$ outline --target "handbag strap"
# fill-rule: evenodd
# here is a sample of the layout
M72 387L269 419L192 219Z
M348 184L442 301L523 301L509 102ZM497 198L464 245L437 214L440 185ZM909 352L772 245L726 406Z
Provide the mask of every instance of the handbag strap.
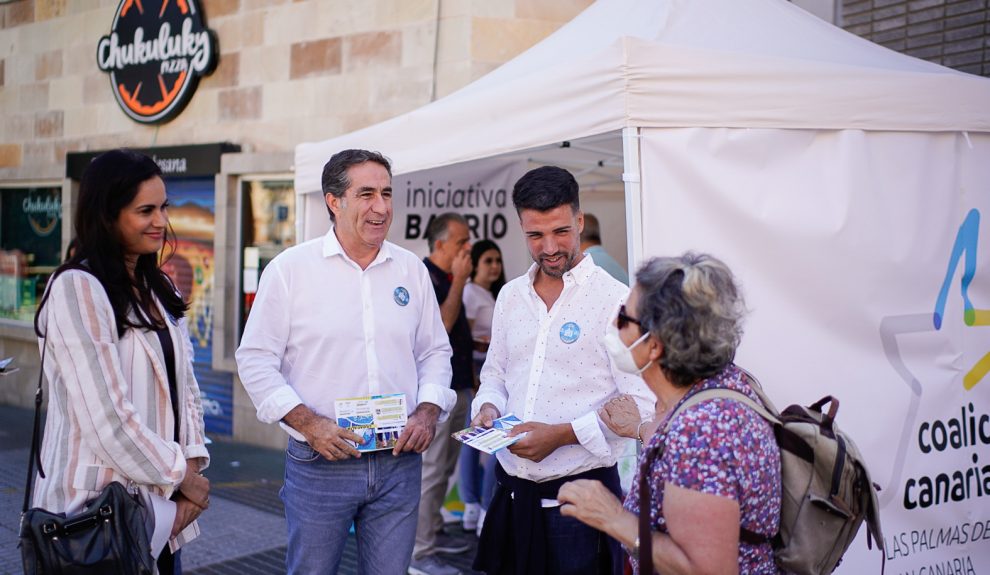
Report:
M23 507L22 511L27 512L30 504L34 479L34 466L37 465L38 473L41 477L45 478L40 457L41 431L41 408L43 400L43 387L44 367L47 348L47 337L42 337L42 345L41 364L39 369L38 386L35 395L35 412L31 446Z
M658 453L664 452L662 443L658 448L652 449L648 446L643 464L639 471L639 495L638 540L638 560L640 573L654 573L652 555L651 499L650 488L650 480L653 462Z

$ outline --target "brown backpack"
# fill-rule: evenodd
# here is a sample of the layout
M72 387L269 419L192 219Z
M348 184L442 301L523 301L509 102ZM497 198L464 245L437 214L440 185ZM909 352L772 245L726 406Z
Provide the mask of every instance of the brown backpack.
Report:
M691 396L667 418L667 425L683 410L706 400L722 398L740 402L756 412L773 426L781 456L781 482L782 486L780 530L771 540L777 566L790 574L826 575L834 571L865 519L868 527L867 545L872 549L872 537L882 552L883 545L876 485L872 483L865 463L853 440L836 426L835 419L839 404L835 398L827 396L808 407L793 405L779 413L755 378L744 371L748 383L761 400L762 406L742 393L727 389L705 389ZM766 541L765 537L741 527L739 540L758 545ZM648 513L649 501L641 501L641 513ZM645 463L662 454L662 448ZM650 541L641 534L640 542ZM828 404L828 412L821 411Z

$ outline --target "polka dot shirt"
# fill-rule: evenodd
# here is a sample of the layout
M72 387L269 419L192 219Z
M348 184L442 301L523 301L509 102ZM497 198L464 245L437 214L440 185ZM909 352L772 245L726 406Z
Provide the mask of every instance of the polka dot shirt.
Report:
M472 407L474 415L486 401L496 406L503 415L513 413L522 420L553 424L570 423L580 444L560 447L540 462L529 461L501 449L496 456L508 474L533 481L545 481L615 464L629 440L608 432L597 416L597 409L617 393L630 393L645 416L653 412L655 399L641 378L614 370L602 342L607 323L613 321L619 304L625 300L629 288L613 278L586 256L573 268L563 275L564 289L549 311L532 286L537 266L532 266L527 274L511 281L501 290L495 307L490 348L480 375L481 386Z

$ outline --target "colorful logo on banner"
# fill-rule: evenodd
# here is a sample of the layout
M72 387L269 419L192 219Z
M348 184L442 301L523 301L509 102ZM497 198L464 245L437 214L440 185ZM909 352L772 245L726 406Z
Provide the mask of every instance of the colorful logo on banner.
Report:
M97 61L100 69L109 73L114 96L123 111L134 121L147 124L164 123L175 117L186 105L194 92L200 77L210 74L217 65L218 44L215 33L206 27L203 13L197 0L121 0L115 15L110 34L101 38L98 44Z
M979 360L963 363L962 386L965 394L962 403L918 421L924 387L909 367L896 338L909 334L931 333L960 320L965 330L990 326L990 309L977 309L970 297L970 287L979 270L977 264L980 212L973 208L967 214L956 235L942 282L934 303L934 313L920 313L886 317L881 321L880 334L887 359L912 393L896 453L892 474L881 497L882 507L899 499L903 510L920 511L952 503L985 506L981 501L990 496L990 461L985 459L986 448L990 443L990 417L985 404L971 391L990 373L990 350L978 348ZM963 547L990 539L990 526L977 517L972 521L905 531L885 536L887 560L934 561L948 573L973 571L972 557L965 555L948 559L938 559L926 554L955 546ZM946 314L947 303L954 284L959 286L962 300L962 317ZM922 465L915 464L912 477L902 478L909 450L925 461ZM958 285L954 282L961 262L962 272ZM988 342L988 337L976 341Z
M965 256L963 273L960 283L964 307L963 320L967 327L990 326L990 309L975 309L968 292L971 283L977 271L977 249L979 232L980 214L977 209L972 209L966 217L957 234L944 281L936 301L933 321L936 330L940 330L943 322L946 303L956 269L961 259ZM966 390L970 390L990 372L990 350L964 375L963 385Z

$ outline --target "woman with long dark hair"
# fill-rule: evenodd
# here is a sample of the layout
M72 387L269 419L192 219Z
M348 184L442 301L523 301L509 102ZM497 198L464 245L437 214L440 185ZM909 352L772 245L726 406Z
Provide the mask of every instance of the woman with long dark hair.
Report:
M495 302L499 292L506 282L500 249L494 241L485 239L473 244L471 254L473 269L470 282L465 285L463 299L466 314L475 344L474 359L476 379L485 360L490 339ZM462 448L460 454L460 494L465 506L462 522L465 529L480 532L484 517L494 489L494 457L470 448ZM466 424L470 425L470 413Z
M149 505L153 497L173 500L176 514L169 533L171 542L158 557L160 573L180 573L179 557L171 552L199 533L195 520L208 505L209 481L199 473L208 465L200 391L192 370L192 349L184 319L187 306L160 265L160 254L167 244L174 249L174 237L168 224L166 190L160 169L152 159L133 151L115 150L97 156L83 173L75 215L76 251L53 275L34 319L41 349L47 348L43 367L49 383L49 402L41 458L46 475L37 479L33 505L72 516L113 480L138 491Z

